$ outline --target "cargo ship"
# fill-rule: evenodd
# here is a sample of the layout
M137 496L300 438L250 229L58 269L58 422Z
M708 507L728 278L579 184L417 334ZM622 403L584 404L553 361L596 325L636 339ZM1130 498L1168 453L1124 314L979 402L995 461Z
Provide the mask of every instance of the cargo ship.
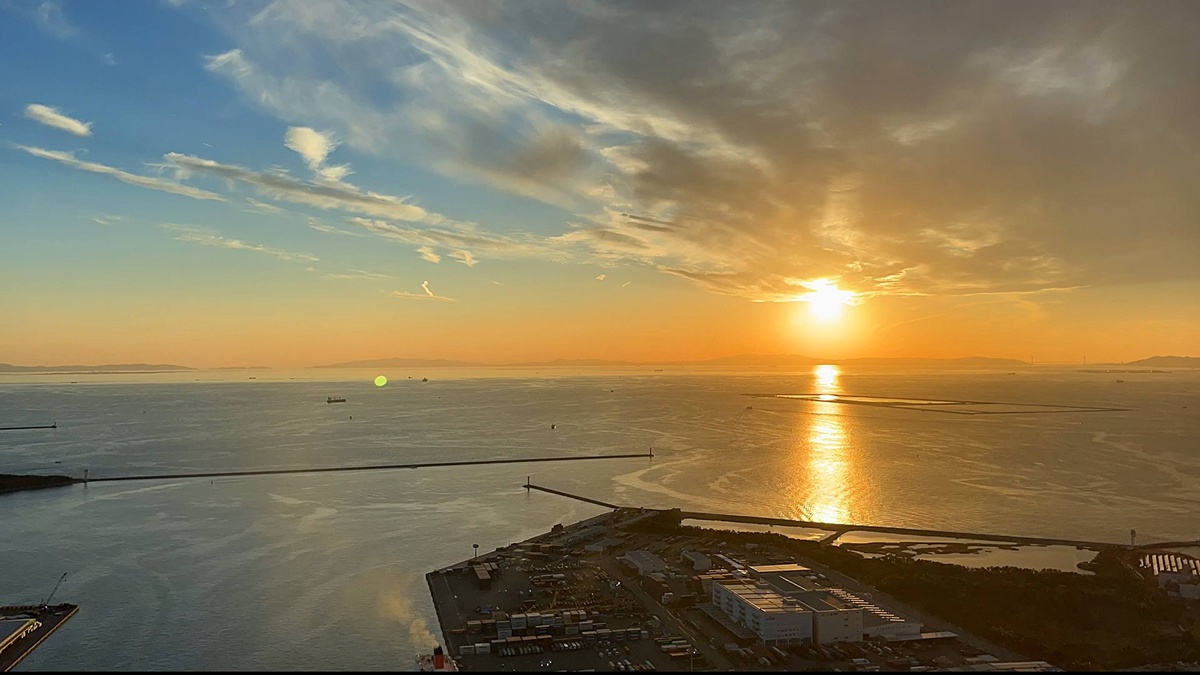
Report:
M417 654L416 661L419 672L458 672L457 663L450 657L444 654L442 647L439 646L434 649L432 654Z
M338 403L343 403L347 400L343 397L337 397L331 396L327 398L327 404Z

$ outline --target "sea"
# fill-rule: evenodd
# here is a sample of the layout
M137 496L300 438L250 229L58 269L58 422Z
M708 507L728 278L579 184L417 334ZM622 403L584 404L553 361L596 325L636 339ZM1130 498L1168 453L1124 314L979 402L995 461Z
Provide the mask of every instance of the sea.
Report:
M0 495L0 604L39 603L66 572L53 600L80 605L79 613L19 666L19 670L413 670L415 655L441 640L424 573L544 532L603 512L600 507L521 488L526 481L618 504L865 524L1138 543L1200 539L1200 371L1097 373L1078 367L1025 367L991 370L824 366L795 368L417 368L362 370L238 370L135 374L0 375L0 426L58 424L56 429L0 432L0 473L64 474L91 477L649 452L651 458L334 473L99 483ZM1064 562L998 550L997 563L1057 567ZM1070 548L1066 569L1086 556ZM859 533L847 541L893 540ZM961 552L948 562L981 561Z

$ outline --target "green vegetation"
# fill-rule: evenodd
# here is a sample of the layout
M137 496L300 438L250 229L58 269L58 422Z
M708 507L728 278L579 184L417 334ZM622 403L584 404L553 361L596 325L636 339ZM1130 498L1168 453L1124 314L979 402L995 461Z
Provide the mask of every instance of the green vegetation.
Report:
M1115 552L1102 552L1091 567L1096 575L1006 567L971 568L895 555L868 559L848 550L790 538L774 533L745 533L680 526L675 515L668 513L636 523L630 529L672 535L702 536L736 544L753 543L773 546L837 570L874 587L884 593L1024 655L1071 670L1108 670L1154 663L1200 660L1200 644L1189 626L1188 609L1182 601L1170 599L1126 567Z
M68 476L56 475L47 476L0 474L0 493L46 488L73 484L83 481Z

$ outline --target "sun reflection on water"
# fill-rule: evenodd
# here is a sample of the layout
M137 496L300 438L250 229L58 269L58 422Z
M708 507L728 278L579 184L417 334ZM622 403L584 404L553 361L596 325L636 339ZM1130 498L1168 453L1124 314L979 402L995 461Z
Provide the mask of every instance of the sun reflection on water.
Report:
M850 522L849 488L850 468L847 454L846 433L836 404L825 402L833 399L840 390L839 382L840 370L834 365L820 365L814 369L814 387L822 401L813 403L815 414L798 415L797 441L796 445L798 482L805 483L797 507L804 519L822 522Z

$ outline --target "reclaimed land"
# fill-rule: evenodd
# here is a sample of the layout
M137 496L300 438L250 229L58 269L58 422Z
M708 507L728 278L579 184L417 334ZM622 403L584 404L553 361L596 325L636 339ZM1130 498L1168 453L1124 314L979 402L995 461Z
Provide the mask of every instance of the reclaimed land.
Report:
M47 476L29 475L0 474L0 493L12 492L63 486L83 482L83 480L61 475L51 475Z
M1090 568L1094 575L1007 567L970 568L894 555L870 559L839 547L792 539L780 534L713 530L681 525L679 512L663 511L659 516L640 521L630 529L664 535L711 535L732 543L770 545L828 566L868 584L893 597L1029 657L1044 660L1069 670L1114 670L1154 663L1200 660L1200 616L1180 600L1168 598L1132 568L1123 549L1115 547L1101 551Z

